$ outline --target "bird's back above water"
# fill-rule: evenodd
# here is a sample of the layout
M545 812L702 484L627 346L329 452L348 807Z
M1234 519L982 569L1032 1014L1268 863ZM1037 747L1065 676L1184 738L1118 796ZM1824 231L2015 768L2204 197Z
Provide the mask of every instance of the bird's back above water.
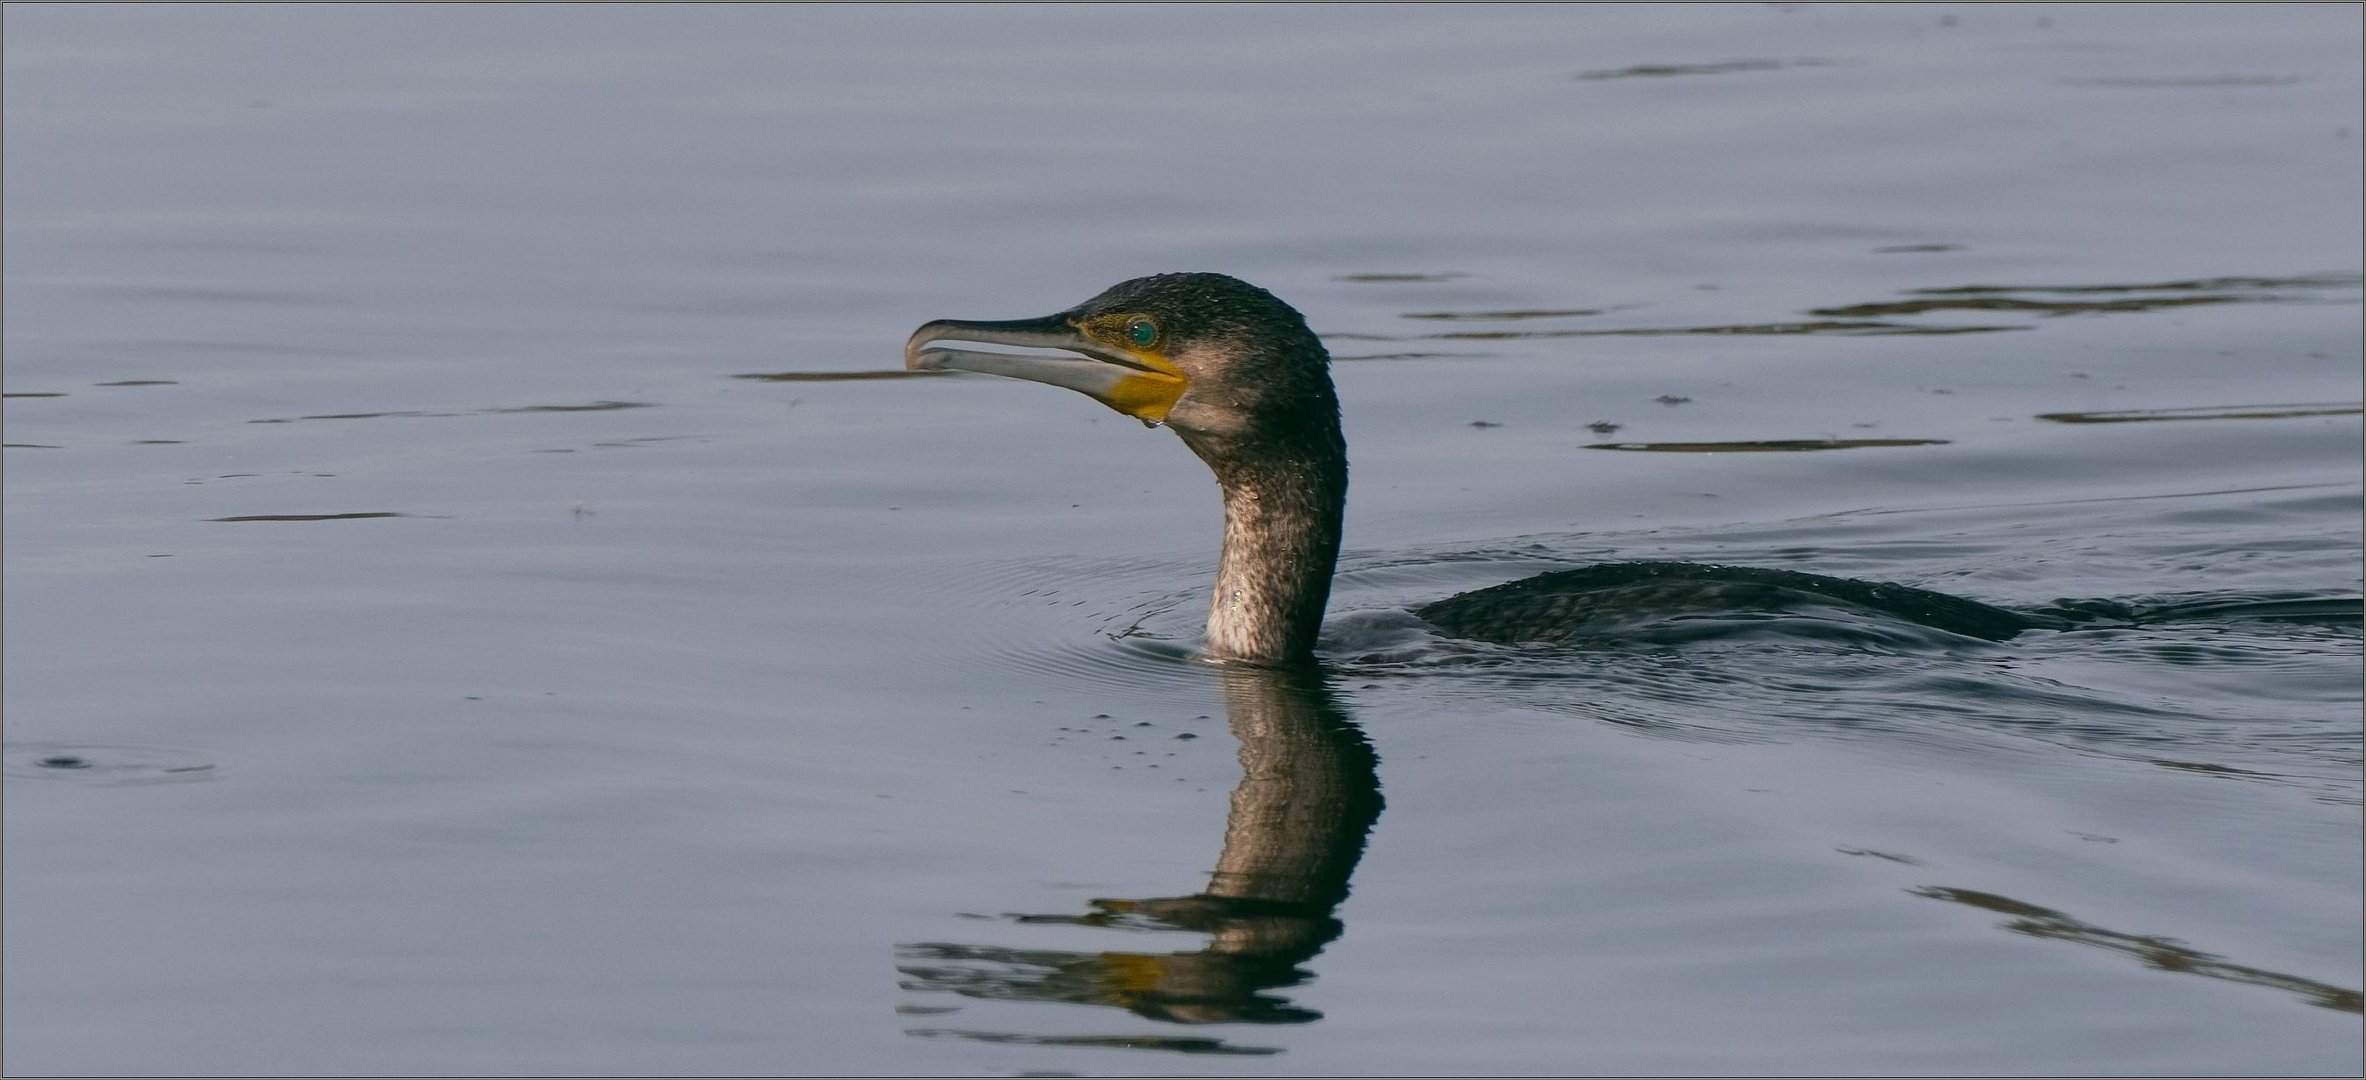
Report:
M1663 620L1694 614L1775 614L1841 608L1862 616L1893 620L1972 638L1999 642L2032 629L2059 629L2070 625L2059 617L2017 611L1925 589L1777 569L1680 562L1637 562L1608 564L1543 574L1447 598L1415 609L1418 616L1452 636L1505 644L1575 644L1618 634L1643 618Z

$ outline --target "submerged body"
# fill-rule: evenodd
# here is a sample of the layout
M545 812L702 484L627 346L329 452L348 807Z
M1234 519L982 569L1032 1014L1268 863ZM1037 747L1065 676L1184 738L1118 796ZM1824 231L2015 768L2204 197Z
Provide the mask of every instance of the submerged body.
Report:
M1065 312L1038 319L995 322L940 320L921 326L908 341L905 362L913 370L967 370L1044 382L1077 390L1151 426L1167 425L1212 469L1224 496L1225 531L1203 649L1210 658L1274 664L1311 663L1337 559L1347 487L1347 455L1327 351L1296 310L1263 289L1221 274L1163 274L1124 282ZM1785 611L1838 605L1989 641L2064 622L1905 586L1759 568L1657 562L1611 564L1543 575L1449 598L1417 609L1416 614L1451 635L1505 643L1568 642L1599 635L1607 623L1632 622L1635 611ZM936 345L944 340L1061 349L1067 356L982 351Z

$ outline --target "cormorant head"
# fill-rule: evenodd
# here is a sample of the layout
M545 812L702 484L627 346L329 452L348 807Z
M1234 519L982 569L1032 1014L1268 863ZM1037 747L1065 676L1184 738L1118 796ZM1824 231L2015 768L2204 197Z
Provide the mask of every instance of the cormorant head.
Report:
M1171 273L1128 280L1067 311L1043 318L1007 321L938 320L919 327L906 344L906 365L911 370L967 370L1037 381L1077 390L1149 425L1171 425L1205 457L1216 447L1313 437L1332 444L1338 441L1338 405L1328 372L1328 354L1297 311L1262 288L1222 274ZM935 346L944 341L1061 349L1074 356L994 352Z

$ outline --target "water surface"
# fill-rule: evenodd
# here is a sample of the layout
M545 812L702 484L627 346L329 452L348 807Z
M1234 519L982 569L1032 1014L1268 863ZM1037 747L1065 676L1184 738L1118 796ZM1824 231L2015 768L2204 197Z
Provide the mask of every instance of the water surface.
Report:
M2361 982L2360 593L2360 13L2349 6L1507 8L11 7L5 12L6 1067L22 1073L2358 1072ZM1219 529L1213 484L1173 438L1041 385L899 373L903 336L927 318L1038 316L1133 275L1186 268L1233 272L1296 303L1332 346L1355 464L1347 549L1317 682L1228 673L1190 660ZM1987 643L1850 619L1705 620L1563 651L1442 641L1405 612L1452 593L1614 558L1718 561L1896 581L2025 609L2092 601L2196 617Z

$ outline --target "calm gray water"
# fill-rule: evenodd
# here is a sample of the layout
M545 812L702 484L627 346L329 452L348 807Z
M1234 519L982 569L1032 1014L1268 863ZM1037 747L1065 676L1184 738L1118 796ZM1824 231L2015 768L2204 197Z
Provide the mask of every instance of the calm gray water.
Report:
M7 7L5 17L5 1065L11 1073L2352 1073L2360 1070L2360 633L2360 388L2361 16L2356 6L1499 8ZM976 377L880 378L924 319L1044 315L1138 273L1233 272L1301 307L1336 355L1356 485L1319 686L1191 661L1219 528L1214 485L1174 439L1053 388ZM1406 609L1543 570L1642 557L1720 561L1906 582L2023 608L2078 601L2213 615L1988 643L1845 619L1685 621L1572 651L1442 641Z

